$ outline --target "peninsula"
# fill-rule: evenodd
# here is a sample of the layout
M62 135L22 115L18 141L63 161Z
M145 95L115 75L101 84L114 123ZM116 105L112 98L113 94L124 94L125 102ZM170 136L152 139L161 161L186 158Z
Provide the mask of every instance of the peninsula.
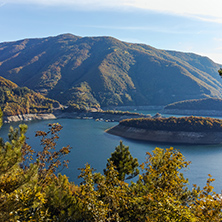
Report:
M192 116L188 117L184 117L178 118L174 117L164 118L143 118L122 120L118 125L111 128L106 131L108 133L119 136L132 139L148 141L155 142L174 143L191 144L217 144L222 143L222 120L208 117L197 117Z
M163 114L183 115L212 116L222 116L222 99L216 98L206 98L204 99L198 99L181 101L169 104L166 106L164 108L161 112Z

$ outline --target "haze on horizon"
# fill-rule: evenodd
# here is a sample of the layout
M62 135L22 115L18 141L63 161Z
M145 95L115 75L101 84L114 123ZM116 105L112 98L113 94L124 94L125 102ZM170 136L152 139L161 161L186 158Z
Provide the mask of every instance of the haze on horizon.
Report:
M222 1L218 0L182 0L180 1L174 0L84 0L5 0L0 0L0 18L2 22L0 26L1 31L0 42L9 41L13 41L28 38L46 37L66 33L70 33L81 36L111 36L127 42L142 43L150 45L159 49L175 50L186 52L191 52L205 56L207 56L217 63L222 64L222 15L221 11L222 5Z

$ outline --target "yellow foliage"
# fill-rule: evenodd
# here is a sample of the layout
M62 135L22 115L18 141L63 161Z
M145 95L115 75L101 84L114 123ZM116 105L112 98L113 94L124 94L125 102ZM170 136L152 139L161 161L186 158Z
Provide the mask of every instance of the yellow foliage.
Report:
M210 174L205 187L201 191L195 184L192 190L189 190L187 186L188 182L180 171L185 168L190 164L180 152L172 148L165 149L157 148L151 153L147 153L146 161L141 165L142 175L140 173L136 182L127 183L119 178L119 173L118 168L109 159L104 175L95 172L88 163L81 171L80 176L82 182L79 186L69 182L68 178L64 175L55 175L55 169L62 162L58 159L69 152L69 147L63 148L59 151L50 152L50 150L55 148L55 142L58 138L58 133L62 127L58 124L52 124L49 132L38 131L36 135L41 137L41 142L44 146L43 151L38 153L38 160L33 164L28 163L26 166L21 167L24 160L32 160L24 158L24 154L30 154L31 150L25 144L25 133L27 126L21 125L19 130L10 129L9 142L0 144L0 221L28 221L32 222L59 221L80 221L111 222L122 221L179 222L200 222L204 221L215 222L222 220L221 210L222 208L222 199L220 195L213 192L213 186L211 185L214 180ZM45 164L50 162L48 169ZM52 138L48 138L49 134Z

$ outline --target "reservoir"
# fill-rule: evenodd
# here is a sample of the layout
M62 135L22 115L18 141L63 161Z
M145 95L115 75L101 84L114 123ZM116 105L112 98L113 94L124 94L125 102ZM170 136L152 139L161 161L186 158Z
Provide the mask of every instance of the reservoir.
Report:
M189 179L191 188L193 183L198 185L201 189L205 186L209 173L215 180L212 185L217 193L220 193L222 189L222 144L218 145L190 145L154 143L145 142L127 139L105 133L105 130L119 123L115 122L97 122L93 120L69 119L59 119L55 120L25 122L28 126L27 138L27 142L37 153L40 149L40 140L34 136L37 130L48 131L48 123L59 123L64 127L60 133L60 138L57 144L58 148L69 145L73 148L66 158L70 161L69 168L62 171L62 174L66 174L70 180L77 184L81 181L77 178L80 173L79 168L83 168L87 162L98 172L102 173L104 168L106 167L107 159L119 144L120 140L122 140L124 145L129 146L132 156L137 158L140 164L145 161L146 152L152 152L156 147L165 148L173 147L181 152L187 160L192 162L184 173L185 177ZM11 123L9 124L5 124L0 131L0 137L7 138L9 126L17 127L20 123Z

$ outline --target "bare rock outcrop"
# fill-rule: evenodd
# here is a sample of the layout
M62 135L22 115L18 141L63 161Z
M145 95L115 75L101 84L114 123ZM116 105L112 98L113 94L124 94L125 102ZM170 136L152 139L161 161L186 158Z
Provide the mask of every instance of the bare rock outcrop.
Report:
M46 114L25 114L13 116L4 116L3 119L4 123L16 122L20 121L24 121L39 120L56 119L56 116L54 114L50 113Z

